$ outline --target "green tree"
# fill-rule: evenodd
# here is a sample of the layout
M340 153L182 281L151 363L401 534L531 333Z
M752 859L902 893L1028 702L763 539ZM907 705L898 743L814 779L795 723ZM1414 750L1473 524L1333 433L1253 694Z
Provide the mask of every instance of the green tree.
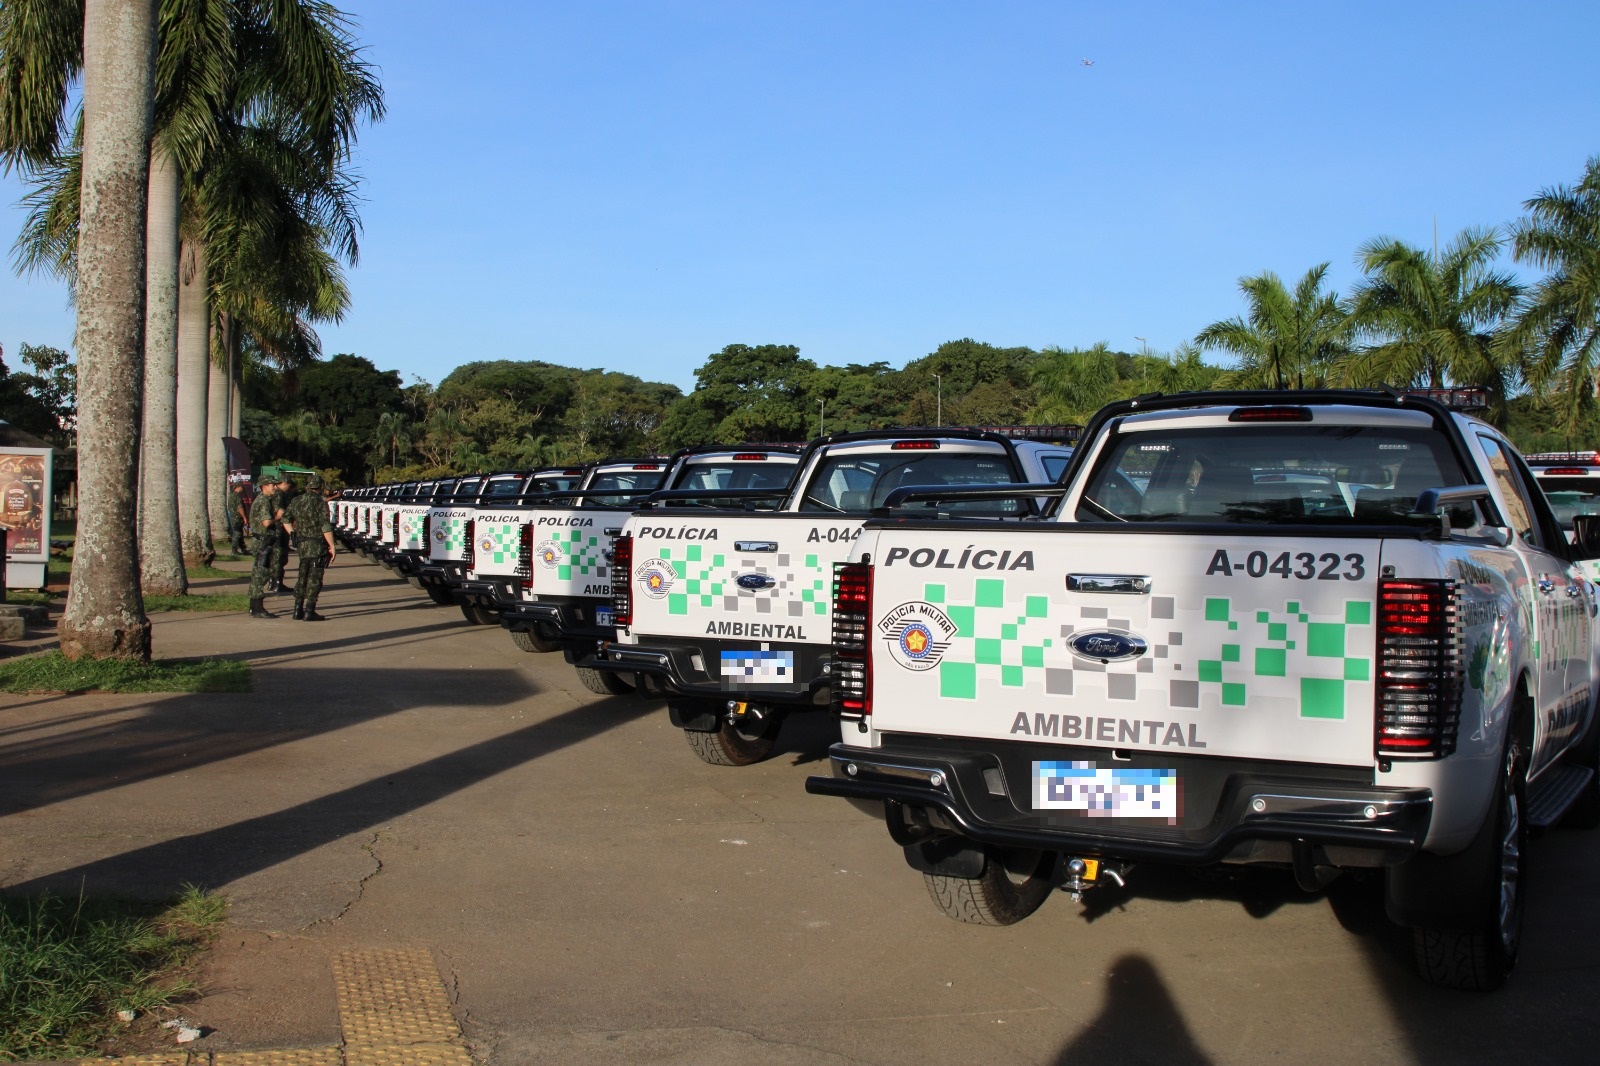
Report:
M908 363L895 379L903 400L895 419L903 424L1011 424L1021 422L1033 404L1029 382L1030 370L1040 354L1027 347L1000 348L968 338L945 342L929 355Z
M774 442L806 439L808 423L806 387L816 369L815 363L800 357L797 346L768 344L757 346L731 344L712 356L696 371L696 392L670 409L662 426L663 441L671 447L710 442Z
M1575 429L1584 414L1594 406L1597 366L1600 362L1600 157L1592 157L1577 185L1549 187L1524 203L1527 215L1511 225L1513 258L1548 272L1528 293L1526 305L1506 338L1506 349L1523 355L1526 376L1535 390L1554 396L1568 430Z
M1355 350L1343 360L1338 376L1348 385L1483 386L1504 403L1512 371L1499 353L1495 338L1504 320L1518 305L1521 290L1510 275L1492 269L1503 243L1494 231L1467 229L1437 256L1391 238L1379 238L1362 245L1356 260L1368 277L1352 293L1353 315L1358 329L1374 338L1375 343Z
M1322 387L1350 350L1353 326L1348 309L1335 294L1322 291L1329 263L1310 268L1291 292L1273 271L1239 279L1239 287L1249 306L1246 316L1217 321L1203 328L1194 341L1202 349L1219 349L1236 356L1240 364L1222 380L1227 387L1282 389L1294 387Z

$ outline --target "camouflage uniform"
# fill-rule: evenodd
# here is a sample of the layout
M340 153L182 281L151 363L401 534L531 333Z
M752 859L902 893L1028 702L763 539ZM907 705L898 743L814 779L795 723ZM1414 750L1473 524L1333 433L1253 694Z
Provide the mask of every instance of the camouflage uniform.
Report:
M333 532L326 500L316 488L309 488L295 496L285 512L285 521L294 528L295 547L299 557L298 577L294 589L296 608L294 617L308 620L322 620L315 613L315 605L321 588L323 573L327 565L329 550L324 535Z
M249 593L252 616L270 616L261 605L265 589L270 579L271 558L272 546L276 544L279 525L276 515L278 498L263 491L253 502L250 510L249 523L252 534L256 539Z
M272 554L271 570L269 591L280 593L293 590L285 588L283 584L290 544L290 535L280 526L275 535L275 542ZM280 485L276 497L276 507L286 515L296 496L292 487L283 487L288 483L286 478Z

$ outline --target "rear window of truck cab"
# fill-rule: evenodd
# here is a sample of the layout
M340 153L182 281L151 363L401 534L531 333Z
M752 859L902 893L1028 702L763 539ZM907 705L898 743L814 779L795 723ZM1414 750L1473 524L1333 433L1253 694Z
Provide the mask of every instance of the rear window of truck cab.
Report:
M1422 427L1298 423L1244 428L1233 426L1178 426L1144 429L1114 436L1098 458L1076 510L1078 521L1103 521L1246 524L1259 523L1374 525L1406 521L1423 489L1460 485L1466 480L1444 434ZM1475 514L1452 519L1455 525L1475 525Z
M994 485L1019 481L1007 456L999 452L917 450L868 452L852 449L827 453L815 469L799 509L806 512L864 514L884 504L892 490L910 486ZM940 512L995 516L1017 515L1025 505L1020 500L944 501L938 504Z

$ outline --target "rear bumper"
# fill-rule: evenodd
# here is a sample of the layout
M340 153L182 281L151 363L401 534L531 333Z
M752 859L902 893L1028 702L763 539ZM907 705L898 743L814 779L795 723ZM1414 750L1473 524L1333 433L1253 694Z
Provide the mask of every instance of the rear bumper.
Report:
M471 604L501 610L509 598L520 585L519 579L513 577L477 578L468 579L464 577L460 583L452 585L452 595L457 603Z
M422 584L443 587L459 584L464 579L466 567L465 561L448 560L444 561L429 559L420 564L416 571L416 576Z
M519 600L512 603L499 602L502 626L513 631L530 631L541 625L554 628L563 642L567 661L580 666L592 666L597 649L615 640L616 627L597 619L596 608L609 608L609 601L580 598L547 598L535 601Z
M992 846L1035 849L1103 859L1201 865L1223 862L1280 861L1296 845L1310 845L1320 865L1378 866L1401 862L1421 849L1432 816L1433 800L1430 789L1362 786L1341 768L1213 759L1191 761L1188 770L1208 778L1194 789L1204 796L1177 826L1156 825L1157 819L1117 820L1057 811L1033 811L1027 759L1109 759L1110 751L1027 745L1024 753L1001 751L1006 745L985 745L988 750L938 750L911 745L864 748L841 743L830 747L831 776L808 777L805 788L812 794L882 802L895 842L908 846L952 835Z
M750 702L812 706L829 703L832 650L830 646L765 642L759 651L792 654L794 684L745 683L721 673L721 656L724 651L749 653L757 650L758 641L734 642L717 640L672 642L662 640L646 644L605 643L582 665L659 678L671 693L691 697L746 700Z

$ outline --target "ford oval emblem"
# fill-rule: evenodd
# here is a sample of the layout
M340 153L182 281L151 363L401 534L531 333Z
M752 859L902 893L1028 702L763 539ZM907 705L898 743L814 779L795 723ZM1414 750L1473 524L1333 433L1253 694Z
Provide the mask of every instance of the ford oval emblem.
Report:
M1081 632L1068 639L1068 647L1078 657L1103 663L1119 662L1135 659L1145 654L1149 646L1144 639L1127 631L1107 629Z
M737 576L736 584L742 589L754 591L772 588L776 583L776 579L766 573L748 573Z

